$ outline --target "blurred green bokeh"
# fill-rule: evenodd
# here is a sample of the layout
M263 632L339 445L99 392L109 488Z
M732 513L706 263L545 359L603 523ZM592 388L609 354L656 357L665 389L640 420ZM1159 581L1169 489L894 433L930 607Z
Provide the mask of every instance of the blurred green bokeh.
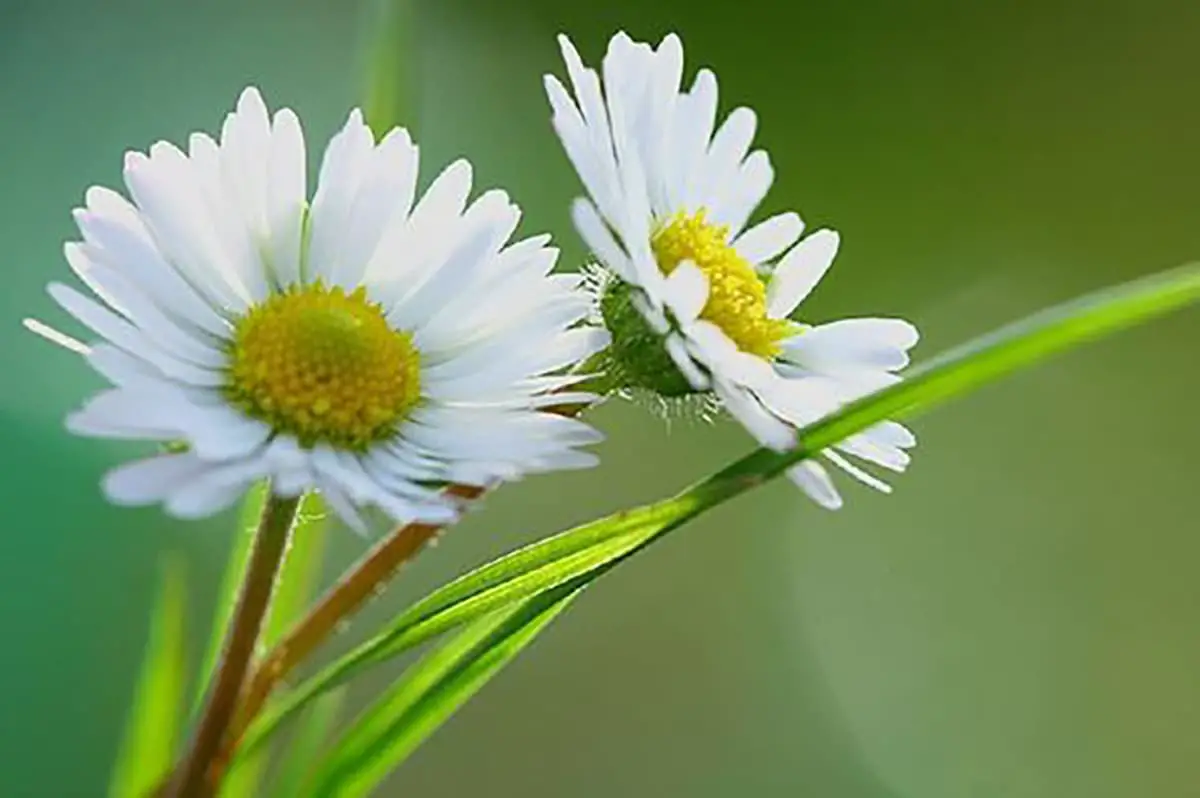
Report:
M773 485L716 512L607 577L395 775L385 794L437 796L829 796L837 798L1187 798L1200 795L1200 551L1195 514L1199 317L1192 311L1081 352L920 420L917 461L889 498L847 485L847 510L823 513L785 485ZM725 109L751 104L779 175L766 211L791 208L844 234L839 263L804 310L812 321L850 314L903 314L922 326L924 355L1070 294L1200 257L1200 6L1160 0L1048 0L1040 4L645 0L429 0L420 9L418 109L425 178L460 154L475 161L478 187L503 186L525 207L524 232L555 232L569 268L584 256L566 215L578 185L550 131L540 74L561 70L553 34L566 30L593 62L617 28L644 39L682 33L690 76L702 64L717 69ZM101 472L135 447L68 438L61 417L100 381L76 359L19 330L25 314L65 324L41 286L70 275L59 249L74 234L70 214L89 184L119 185L122 151L217 128L243 86L251 82L304 119L313 160L361 91L362 3L337 1L0 0L0 235L8 280L0 305L8 343L0 348L1 604L6 634L0 666L0 794L15 796L101 795L131 696L160 555L179 550L190 564L192 660L197 662L231 530L231 517L184 525L147 511L106 508L95 487ZM612 404L594 415L608 435L597 472L537 478L505 489L416 565L336 644L342 648L406 600L493 554L600 513L663 496L750 448L734 426L677 421L668 429L642 409ZM329 577L357 556L365 543L348 533L333 537ZM376 674L350 696L360 704L388 674Z

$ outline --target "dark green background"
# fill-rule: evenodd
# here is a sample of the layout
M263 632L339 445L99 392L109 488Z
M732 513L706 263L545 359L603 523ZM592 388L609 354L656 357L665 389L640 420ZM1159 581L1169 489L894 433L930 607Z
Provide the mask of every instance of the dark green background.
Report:
M833 798L1181 798L1200 795L1200 549L1195 518L1199 317L1191 311L1060 360L919 420L916 463L889 498L846 484L847 509L826 514L780 483L717 510L606 578L418 753L382 793L410 796L819 796ZM812 225L834 224L844 235L839 263L803 310L810 321L850 314L904 314L924 330L923 356L1055 300L1200 256L1200 4L1161 0L1004 2L443 1L426 3L421 11L419 133L426 175L460 154L472 158L480 186L504 185L526 209L524 231L554 231L570 267L583 256L565 211L578 186L549 128L540 73L561 70L553 35L565 29L592 62L618 27L642 38L682 33L690 76L700 64L717 68L724 106L752 105L779 176L766 210L797 208ZM259 84L272 105L298 109L314 156L362 89L362 3L323 1L0 0L0 250L6 285L0 296L0 501L4 522L0 545L0 795L101 796L127 708L160 554L179 550L189 563L195 660L231 529L229 517L198 524L171 523L157 512L106 508L95 487L101 471L136 449L68 437L60 418L99 382L76 358L21 332L17 321L30 313L63 324L41 285L68 276L60 245L74 234L69 213L89 184L118 185L122 151L217 128L245 83ZM661 423L642 409L613 404L593 416L609 436L598 471L533 479L505 489L418 563L366 616L377 621L422 590L512 546L601 513L662 496L749 449L748 438L730 424ZM361 539L337 533L329 576L363 550ZM337 644L343 647L369 626L361 620Z

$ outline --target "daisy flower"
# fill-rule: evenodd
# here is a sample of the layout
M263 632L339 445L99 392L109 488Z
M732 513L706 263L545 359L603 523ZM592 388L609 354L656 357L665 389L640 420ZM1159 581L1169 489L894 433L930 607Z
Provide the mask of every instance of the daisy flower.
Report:
M862 395L895 382L919 336L912 324L898 319L856 318L812 326L789 318L830 267L840 242L836 233L823 229L801 239L805 227L797 213L783 213L748 227L748 221L772 183L773 171L766 152L750 150L757 118L749 108L737 108L717 127L717 80L710 70L700 70L690 90L680 91L684 55L679 37L669 34L656 49L618 33L610 42L599 74L586 66L567 37L558 37L572 90L551 75L545 78L554 127L588 194L572 204L574 224L609 276L599 282L598 315L613 337L606 358L623 386L669 397L702 394L718 402L763 444L782 451L795 445L795 431ZM902 425L887 421L822 453L823 459L885 493L889 486L851 461L847 455L899 472L906 468L915 437ZM812 459L790 469L789 476L821 505L836 509L842 501L823 465Z
M533 472L590 466L596 458L578 448L601 437L586 424L546 411L554 405L593 398L563 390L578 379L569 369L606 343L606 333L578 325L588 308L575 276L549 274L557 255L543 235L508 244L520 214L503 191L487 191L468 204L473 171L465 160L446 167L422 195L417 192L418 148L401 128L377 142L356 109L326 148L311 205L307 202L305 144L299 120L287 108L270 116L259 92L249 87L225 120L219 141L201 132L190 136L186 152L165 141L126 156L123 176L132 201L107 188L91 187L75 217L83 240L65 245L66 260L94 298L58 282L48 286L53 299L97 338L84 344L33 320L27 326L79 352L111 385L69 416L68 429L83 436L177 442L176 451L120 465L102 480L108 499L120 505L158 504L177 517L202 517L231 505L251 483L268 478L276 495L290 497L315 489L353 528L365 528L360 509L371 505L398 521L449 522L462 509L440 490L449 482L485 486Z

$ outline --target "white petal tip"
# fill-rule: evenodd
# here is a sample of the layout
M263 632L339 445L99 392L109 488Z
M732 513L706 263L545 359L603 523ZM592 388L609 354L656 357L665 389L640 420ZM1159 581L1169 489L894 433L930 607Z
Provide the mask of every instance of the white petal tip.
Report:
M56 330L33 318L26 318L21 321L24 328L50 342L70 351L85 355L89 354L91 350L89 346L78 340Z

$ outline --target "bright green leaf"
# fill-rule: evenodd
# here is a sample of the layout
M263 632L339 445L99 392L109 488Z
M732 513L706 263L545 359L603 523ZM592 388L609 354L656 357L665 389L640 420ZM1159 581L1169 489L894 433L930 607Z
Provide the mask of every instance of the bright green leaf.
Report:
M250 756L287 719L316 696L349 679L361 669L411 649L447 631L495 609L594 572L628 555L670 526L678 526L701 509L704 501L715 501L715 494L698 491L660 504L607 518L547 539L510 554L452 582L408 608L384 630L326 668L299 688L275 700L252 725L238 752L239 758Z
M153 606L148 640L123 740L108 793L111 798L143 798L171 768L184 724L186 668L184 628L186 593L182 563L171 557L164 564L159 591Z
M400 679L348 728L329 755L323 760L308 794L332 798L354 798L367 795L403 760L491 678L531 642L541 630L564 609L580 588L572 584L548 591L515 606L477 619L451 640L407 670Z
M700 513L783 473L788 467L885 419L910 417L1062 351L1191 304L1200 298L1200 265L1192 264L1106 290L1043 312L956 349L907 374L904 381L866 397L799 431L797 448L781 454L761 448L673 498L578 527L505 556L437 590L401 614L383 632L344 656L279 700L250 727L241 753L253 751L289 717L309 702L369 666L500 607L575 580L589 581Z

